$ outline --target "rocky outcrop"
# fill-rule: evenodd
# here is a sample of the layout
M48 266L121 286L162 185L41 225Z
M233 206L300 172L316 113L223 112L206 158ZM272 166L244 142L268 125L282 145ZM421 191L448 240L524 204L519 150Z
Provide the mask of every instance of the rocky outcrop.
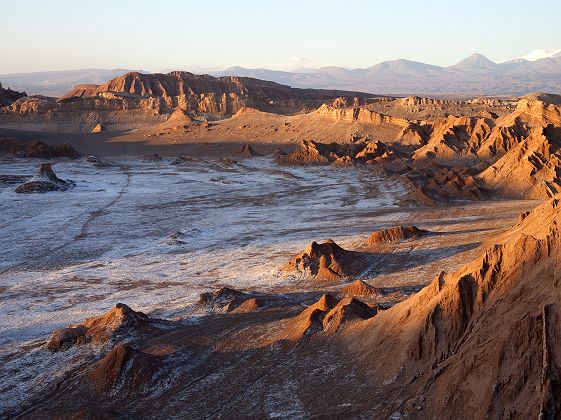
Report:
M98 123L92 130L92 133L98 133L106 130L104 126L102 124Z
M50 145L37 141L25 141L14 138L0 138L0 154L11 155L15 157L26 158L43 158L47 159L64 157L71 158L77 158L82 155L69 144Z
M424 124L416 122L409 122L398 134L395 139L400 145L409 146L422 146L426 144L432 130L432 126L429 124Z
M364 107L350 107L346 108L336 107L327 104L323 104L317 109L316 114L322 117L328 118L335 121L350 122L355 122L374 125L389 124L405 127L410 123L406 119L382 114L368 109Z
M561 129L550 125L546 127L536 127L527 138L520 142L499 160L476 177L477 181L483 184L489 190L506 197L516 198L521 197L533 199L549 198L561 192Z
M518 118L534 126L545 126L550 125L561 126L561 95L542 93L533 93L521 97L517 103L516 110L508 119Z
M0 85L0 107L2 107L10 105L14 102L19 99L27 96L28 95L24 92L18 92L13 90L9 88L3 88L1 82Z
M259 309L263 307L263 303L262 300L256 297L252 297L244 301L238 306L234 309L233 308L232 313L246 313L255 312L259 310Z
M48 349L53 352L64 351L75 345L80 345L88 343L94 343L99 344L108 342L124 336L138 333L153 328L153 321L145 314L141 312L136 312L126 305L119 302L115 307L105 314L99 316L86 319L83 323L69 326L65 328L59 329L53 332L47 345Z
M418 238L429 234L429 232L425 230L420 229L415 226L397 226L373 232L368 239L368 243L371 245L384 244L398 242L405 240L414 238Z
M340 294L347 296L358 296L368 298L374 297L380 295L381 293L378 289L368 284L361 280L357 280L347 285L341 289Z
M131 72L95 87L91 85L84 86L80 85L65 95L62 99L94 97L109 93L144 98L153 97L162 98L169 108L179 107L189 112L198 112L212 114L232 115L245 106L259 109L300 108L308 102L331 100L341 96L346 97L367 97L366 94L352 92L306 89L297 89L275 83L244 77L215 77L208 75L197 75L186 72L172 72L165 74L143 74L135 72Z
M379 141L371 141L367 143L362 142L356 143L331 143L329 144L303 140L295 150L286 155L280 155L276 158L276 162L285 165L325 165L332 164L341 166L346 165L383 163L395 159L396 155L390 147Z
M360 253L346 250L338 246L333 240L328 240L323 243L312 242L303 252L296 256L284 267L284 271L300 274L314 279L318 281L331 281L356 276L365 268L365 256Z
M70 181L66 181L58 178L52 169L51 164L45 163L40 166L39 172L33 177L29 179L23 184L17 187L15 191L17 193L21 193L25 194L30 193L41 193L57 191L65 191L75 185Z
M482 200L486 195L486 191L485 187L480 180L476 177L472 168L468 168L461 166L442 166L435 163L427 165L414 167L404 175L403 179L408 182L410 190L408 198L417 203L432 205L453 200Z
M334 333L345 324L359 320L364 320L375 316L377 312L377 308L370 306L352 297L345 297L340 300L329 294L324 294L319 300L305 309L298 315L289 322L288 334L288 338L294 339L298 339L318 333L323 331L330 334Z
M238 150L237 149L236 155L247 158L252 157L262 156L262 155L256 152L250 144L246 143L242 144Z
M233 311L244 305L239 311L242 312L246 309L249 309L255 303L255 307L259 306L257 302L248 302L252 299L250 296L237 290L226 287L224 287L213 291L202 293L199 298L198 303L201 307L215 312L224 313Z
M364 361L376 356L376 363L371 364L370 373L399 391L402 402L399 409L401 415L421 411L428 418L448 418L451 412L460 417L501 418L514 415L521 418L537 417L542 413L557 419L560 413L552 395L559 386L558 342L561 338L559 323L561 310L557 302L561 296L558 284L561 273L559 269L561 208L559 198L546 202L521 220L505 237L504 241L489 248L479 257L454 273L438 275L431 284L407 300L365 322L360 331L349 331L348 340L361 345L353 347L355 356Z
M287 155L285 154L278 154L276 157L277 162L286 165L309 165L307 164L322 165L329 164L332 151L331 150L330 146L312 141L302 141L298 146L298 148Z
M77 132L90 133L102 120L105 130L127 130L150 126L165 122L168 116L165 102L159 98L146 98L110 95L102 95L100 96L57 100L53 98L35 96L22 98L6 107L0 108L0 123L3 127L38 131L61 132Z

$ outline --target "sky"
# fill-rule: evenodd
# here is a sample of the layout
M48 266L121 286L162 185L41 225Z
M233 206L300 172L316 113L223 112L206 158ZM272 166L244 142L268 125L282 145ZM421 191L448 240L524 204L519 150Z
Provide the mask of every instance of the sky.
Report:
M403 58L444 66L451 65L476 51L497 62L525 55L536 49L561 48L561 0L473 0L465 1L443 0L254 0L202 0L196 1L154 0L0 0L0 15L2 19L2 34L0 38L0 74L88 68L121 68L152 71L177 69L190 70L220 70L232 66L292 70L304 67L339 66L349 68L368 67L382 61Z

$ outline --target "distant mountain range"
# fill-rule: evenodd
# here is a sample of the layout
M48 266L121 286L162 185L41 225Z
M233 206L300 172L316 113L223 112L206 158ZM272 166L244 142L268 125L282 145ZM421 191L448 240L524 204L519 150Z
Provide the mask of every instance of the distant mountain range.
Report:
M8 87L17 91L24 91L29 95L41 95L58 97L64 95L77 84L102 84L111 79L122 75L132 70L126 69L101 69L95 68L92 69L68 70L41 72L6 74L0 74L0 82L4 87ZM144 70L138 72L147 73Z
M561 92L561 52L551 56L532 61L521 58L497 64L480 54L474 54L452 66L443 67L402 59L383 62L364 69L347 69L339 67L327 67L301 72L286 72L263 69L247 69L239 67L232 67L216 74L254 77L274 81L296 87L322 88L360 91L380 94L399 95L429 95L436 96L459 95L497 95L520 96L533 91L544 91L554 93Z
M474 54L451 66L444 67L402 59L383 62L367 68L349 69L338 67L325 67L314 69L304 69L290 72L265 69L249 69L241 67L232 67L225 70L211 73L216 76L241 76L261 79L301 88L316 88L355 91L377 94L446 96L461 95L491 95L520 96L533 91L543 91L553 93L561 93L561 50L537 50L527 56L497 63L480 54ZM76 84L100 84L131 70L125 69L87 69L53 72L0 75L0 81L5 86L32 94L59 96L67 92Z

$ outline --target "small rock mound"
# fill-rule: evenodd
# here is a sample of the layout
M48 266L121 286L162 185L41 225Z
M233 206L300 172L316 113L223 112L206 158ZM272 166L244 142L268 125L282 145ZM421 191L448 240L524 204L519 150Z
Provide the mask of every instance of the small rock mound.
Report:
M330 155L332 151L328 145L311 141L302 141L296 149L287 155L279 155L277 162L286 165L326 165L330 163Z
M258 298L255 297L248 299L243 302L237 307L231 312L233 313L244 313L255 312L259 310L262 306L262 303Z
M380 295L380 291L376 288L368 284L361 280L357 280L351 283L346 286L341 290L341 294L347 296L353 296L372 297Z
M320 281L331 281L356 275L360 272L362 264L361 254L343 249L332 240L328 240L321 244L313 242L301 253L292 259L284 268L285 271L292 272L297 272L308 276Z
M86 319L83 323L56 330L51 335L47 348L52 352L64 351L76 344L79 345L89 343L104 343L126 333L137 332L149 326L152 321L147 315L141 312L136 312L126 305L119 302L115 307L105 314L99 316Z
M430 232L420 229L415 226L396 226L378 231L373 232L369 237L368 242L370 245L390 243L398 242L409 239L416 238L426 235Z
M159 162L163 159L162 158L159 154L155 153L153 154L147 154L143 156L143 161L146 162Z
M305 309L298 315L291 320L291 326L289 329L289 334L290 338L298 339L305 336L309 336L322 331L332 333L339 329L345 323L361 319L367 319L375 316L378 310L354 298L349 297L339 300L329 294L324 294L319 300Z
M28 181L16 188L15 193L40 193L56 191L65 191L74 185L72 182L59 179L54 172L50 163L45 163L40 166L38 174L28 180Z
M105 127L101 124L99 123L92 129L92 133L98 133L104 131L105 131Z
M328 312L337 305L337 299L329 294L324 294L319 300L305 309L297 316L293 320L290 332L295 338L300 338L307 335L315 334L323 329L323 319Z
M121 344L114 347L105 357L95 364L89 375L89 377L98 393L106 392L118 387L127 392L138 390L149 383L154 375L157 371L156 357L142 352L133 348L127 344Z
M250 144L246 143L243 143L236 153L236 155L244 157L253 157L262 156L262 155L256 152Z
M237 290L226 287L215 290L211 292L206 292L201 294L198 301L198 304L215 312L225 313L230 312L247 302L249 296L246 294ZM252 304L247 303L247 307Z
M326 314L323 320L323 330L329 332L334 332L340 328L343 324L357 320L364 320L373 317L377 312L377 308L368 305L353 297L345 297L339 301L337 305Z

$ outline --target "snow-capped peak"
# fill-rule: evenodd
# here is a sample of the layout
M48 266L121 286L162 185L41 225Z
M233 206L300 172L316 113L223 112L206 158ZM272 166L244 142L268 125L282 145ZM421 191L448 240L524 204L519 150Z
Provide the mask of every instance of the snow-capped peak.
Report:
M523 56L517 58L522 59L528 61L535 61L540 59L552 57L560 53L561 53L561 49L537 49Z

